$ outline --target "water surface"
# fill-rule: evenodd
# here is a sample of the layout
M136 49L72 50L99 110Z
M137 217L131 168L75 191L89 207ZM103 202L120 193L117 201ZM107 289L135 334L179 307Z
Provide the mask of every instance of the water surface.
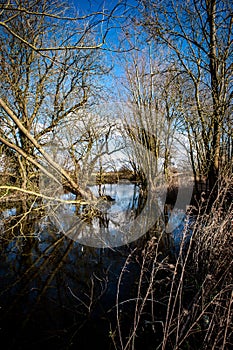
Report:
M24 217L18 204L15 208L11 203L10 207L2 206L1 216L0 237L1 252L0 265L0 284L1 338L6 344L4 349L40 349L44 346L53 349L89 349L94 339L95 346L104 349L114 349L110 336L116 325L116 311L117 289L119 293L118 301L130 300L134 297L140 272L140 265L136 259L131 259L127 264L127 272L122 279L120 291L118 289L118 279L128 256L134 249L139 258L145 243L150 237L146 235L128 245L115 248L96 248L84 245L64 234L46 212L33 211ZM102 190L116 200L111 203L103 203L102 212L105 218L97 217L83 225L82 230L94 231L100 234L101 230L113 236L118 224L135 218L140 212L139 204L140 199L139 190L134 184L119 184L117 185L106 185ZM161 250L164 256L174 249L174 235L168 234L161 242ZM126 324L132 305L127 303L128 308L124 315ZM150 236L159 234L158 225L150 231ZM99 189L96 187L91 189L97 194ZM68 209L74 213L74 208Z

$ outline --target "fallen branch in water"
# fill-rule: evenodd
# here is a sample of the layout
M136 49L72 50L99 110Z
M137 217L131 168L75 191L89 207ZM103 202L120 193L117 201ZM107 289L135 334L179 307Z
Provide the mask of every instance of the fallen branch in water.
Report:
M88 204L91 202L80 200L67 200L50 196L47 196L41 193L39 193L29 190L24 189L14 186L0 186L0 190L3 189L7 190L7 192L11 190L18 191L23 193L41 198L48 200L56 201L57 202L67 204ZM3 198L5 195L6 194L3 194Z

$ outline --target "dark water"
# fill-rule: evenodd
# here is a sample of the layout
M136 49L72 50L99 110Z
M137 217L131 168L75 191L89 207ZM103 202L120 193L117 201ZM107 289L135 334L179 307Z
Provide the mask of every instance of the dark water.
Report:
M130 244L112 248L98 248L87 246L71 239L59 231L54 221L38 209L32 211L26 216L22 215L22 207L11 204L4 204L1 211L0 238L1 253L0 264L0 315L1 323L0 337L5 349L40 349L44 348L57 349L90 349L94 346L103 349L115 349L111 336L116 329L116 303L134 299L140 272L140 260L143 247L149 238L148 233ZM139 213L140 199L138 188L133 185L106 185L105 193L110 195L116 200L108 207L106 217L110 234L114 229L112 222L128 220ZM179 244L179 227L175 233L164 234L160 248L163 256L172 255ZM122 321L127 333L127 327L129 327L132 304L128 303L122 315ZM103 226L103 220L96 218L87 224L89 232ZM127 271L120 275L127 258ZM158 228L150 231L150 236L158 234ZM128 259L133 250L134 258ZM121 282L119 287L119 276L121 276Z

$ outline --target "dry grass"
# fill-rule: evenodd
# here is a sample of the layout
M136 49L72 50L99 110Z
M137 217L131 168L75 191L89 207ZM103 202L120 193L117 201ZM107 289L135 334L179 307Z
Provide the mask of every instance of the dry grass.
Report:
M162 234L157 238L152 238L148 243L140 256L134 251L126 261L118 282L116 306L117 310L116 314L117 319L115 332L111 332L112 339L116 349L124 350L157 349L165 350L170 349L207 349L230 349L233 345L233 230L232 179L232 175L220 181L218 190L214 202L202 201L196 210L197 214L192 229L192 238L187 241L190 228L188 216L183 232L183 237L177 259L171 262L168 258L161 258L159 251L159 246L163 238ZM127 300L121 300L121 287L124 282L124 277L127 272L127 267L135 257L140 265L140 272L132 298Z

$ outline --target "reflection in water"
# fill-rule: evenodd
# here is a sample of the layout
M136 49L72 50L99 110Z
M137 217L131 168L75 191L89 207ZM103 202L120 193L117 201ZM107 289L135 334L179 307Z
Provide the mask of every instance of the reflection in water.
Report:
M48 214L58 229L64 232L70 238L82 244L95 247L114 247L123 245L139 237L139 228L135 233L130 230L130 224L133 223L144 206L144 197L138 192L138 187L132 184L114 184L110 185L104 185L101 190L102 196L96 205L81 205L80 207L67 205L60 205L55 208L51 207ZM98 197L99 187L93 186L90 190ZM111 201L103 199L107 197L111 199Z
M129 245L118 248L94 248L82 245L63 234L38 204L26 203L31 210L25 215L25 208L21 205L2 208L1 217L1 235L0 240L1 248L0 271L1 340L6 344L4 349L38 349L44 346L56 349L88 349L94 338L95 346L104 349L114 348L109 336L115 327L116 319L116 307L117 281L126 260L131 251L135 248L139 258L145 242L149 239L147 235ZM105 186L105 193L110 195L116 200L111 205L103 203L102 216L94 218L91 222L87 222L82 226L82 230L108 230L109 234L113 234L115 225L121 220L128 220L133 216L137 216L140 211L140 205L143 201L136 186L131 185ZM123 279L120 291L120 300L132 299L139 276L140 267L136 259L127 264L127 278ZM164 255L170 253L173 248L172 234L162 236L160 247ZM163 228L159 219L148 234L153 236L160 235Z
M60 203L57 205L52 203L48 211L48 215L55 225L68 237L82 244L98 248L117 247L127 244L136 240L145 234L154 226L162 211L161 209L162 197L159 197L157 193L151 192L144 193L138 190L136 186L119 184L107 186L101 191L104 195L100 198L98 202L89 204L86 203L78 207ZM93 188L94 192L97 192L97 188ZM106 197L112 199L106 201Z

